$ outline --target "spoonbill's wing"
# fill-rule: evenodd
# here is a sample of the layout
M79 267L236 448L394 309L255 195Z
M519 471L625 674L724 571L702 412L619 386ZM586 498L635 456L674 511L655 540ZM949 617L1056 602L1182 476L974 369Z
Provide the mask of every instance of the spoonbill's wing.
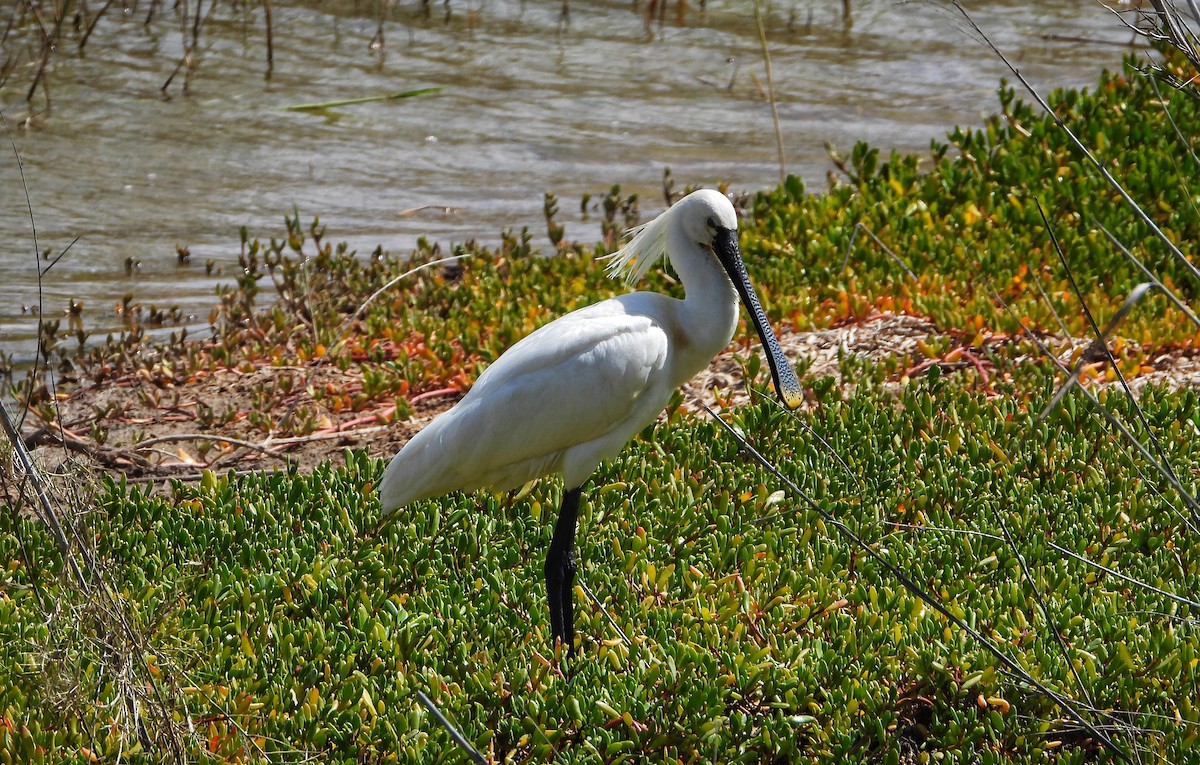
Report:
M453 490L510 489L538 477L562 470L564 454L570 449L596 443L599 460L608 457L656 416L672 393L666 370L669 352L668 332L652 312L630 312L625 302L611 300L571 313L539 329L512 347L487 369L463 401L416 435L391 462L380 489L384 510L391 510L416 499L439 495Z

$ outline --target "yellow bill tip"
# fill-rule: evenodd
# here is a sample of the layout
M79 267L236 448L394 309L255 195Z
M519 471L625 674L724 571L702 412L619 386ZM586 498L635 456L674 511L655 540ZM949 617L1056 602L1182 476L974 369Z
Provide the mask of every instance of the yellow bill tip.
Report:
M804 402L802 391L798 384L794 386L785 384L783 390L779 391L779 397L785 408L790 411L798 409Z

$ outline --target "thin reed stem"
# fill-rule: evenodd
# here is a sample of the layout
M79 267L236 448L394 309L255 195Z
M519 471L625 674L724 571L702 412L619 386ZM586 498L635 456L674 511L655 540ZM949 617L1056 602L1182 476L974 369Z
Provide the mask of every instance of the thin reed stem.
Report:
M771 110L779 164L780 184L786 182L787 175L782 131L778 108L778 100L773 75L773 71L761 9L761 0L754 0L754 12L764 63L767 80L768 98Z

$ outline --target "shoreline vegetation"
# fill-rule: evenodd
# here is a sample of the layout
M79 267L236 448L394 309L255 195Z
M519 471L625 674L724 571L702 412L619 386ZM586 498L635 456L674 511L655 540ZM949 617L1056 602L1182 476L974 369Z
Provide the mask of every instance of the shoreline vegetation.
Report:
M603 221L604 242L570 243L548 194L545 232L507 231L496 249L465 242L450 254L425 241L408 259L379 251L357 256L330 242L321 223L289 218L279 240L242 236L237 279L220 293L208 336L149 341L135 309L127 331L81 353L69 350L77 325L42 333L42 347L70 391L35 375L12 384L29 411L21 439L45 468L47 498L62 514L61 540L44 522L14 448L0 452L7 507L0 528L0 762L462 761L468 757L418 696L419 690L486 761L868 762L1081 763L1109 757L1108 745L1150 760L1186 762L1200 735L1195 593L1200 592L1200 517L1194 499L1200 467L1200 331L1178 307L1195 305L1200 283L1077 152L1055 122L1002 85L998 112L980 129L955 130L923 160L856 145L823 193L812 195L794 175L773 190L739 197L744 258L808 390L808 407L794 417L771 405L765 368L747 333L622 455L599 471L580 515L580 658L568 664L553 653L541 607L541 565L561 487L547 480L516 496L468 495L425 502L381 528L373 482L408 432L458 396L499 352L547 320L618 291L594 258L613 249L646 203L613 190L583 203ZM1054 92L1048 105L1118 179L1169 241L1190 255L1200 234L1200 98L1163 83L1195 81L1192 61L1164 51L1157 81L1132 60L1087 91ZM807 505L694 406L702 396L830 517ZM946 617L839 534L842 523L947 610ZM954 621L961 619L1055 695L1024 682ZM359 311L365 299L404 271L451 255L461 258L417 271ZM661 267L640 288L678 290ZM1142 292L1149 272L1163 289ZM1079 383L1054 400L1072 372Z
M168 309L129 300L122 308L124 328L97 343L77 313L43 323L38 346L47 362L34 373L8 372L17 399L28 403L33 445L64 444L79 455L136 478L264 466L328 438L324 456L400 425L372 454L387 455L408 437L403 423L418 410L426 416L457 399L492 358L544 322L622 289L604 277L597 258L618 248L623 232L641 221L640 200L614 188L582 200L580 209L601 222L602 242L568 242L555 196L545 195L545 232L505 230L495 249L468 241L447 252L423 239L407 257L377 250L364 257L330 241L322 222L287 217L281 236L258 240L244 230L232 283L222 286L201 338ZM773 191L735 196L743 217L741 238L766 293L772 321L803 371L822 332L857 326L863 355L882 365L881 380L905 381L934 366L951 373L973 372L988 389L1021 379L1020 361L1038 364L1041 354L1022 327L1045 339L1071 365L1090 353L1077 375L1103 383L1160 381L1178 388L1193 370L1198 329L1160 292L1123 306L1149 272L1185 306L1192 295L1190 268L1156 245L1112 190L1080 161L1055 126L1003 86L999 113L978 130L955 130L926 157L880 154L861 142L846 156L830 155L839 174L815 196L794 175ZM1196 151L1179 127L1194 116L1195 98L1141 77L1107 73L1093 93L1069 91L1052 95L1054 111L1095 142L1146 209L1159 209L1160 224L1175 242L1194 242L1198 201L1188 172ZM764 385L743 331L736 350L714 368L709 402L746 395L731 367L753 364L755 385ZM1084 302L1102 323L1117 318L1111 350L1119 362L1116 370L1089 343L1090 328L1071 288L1072 278L1084 287ZM897 315L926 326L919 343L904 343L912 328L888 324ZM670 293L677 285L660 270L642 286ZM660 205L684 195L667 170ZM363 306L363 301L409 269L415 270ZM819 373L839 375L838 365L825 359ZM1055 242L1069 258L1069 273L1059 264ZM1167 76L1185 80L1183 60ZM1125 258L1121 242L1143 242Z

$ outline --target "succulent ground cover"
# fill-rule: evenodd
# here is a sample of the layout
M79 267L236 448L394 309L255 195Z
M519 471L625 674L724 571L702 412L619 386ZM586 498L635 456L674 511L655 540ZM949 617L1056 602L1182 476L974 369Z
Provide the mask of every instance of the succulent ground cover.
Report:
M1071 278L1102 327L1146 276L1109 241L1105 228L1185 303L1194 304L1200 285L1076 154L1054 123L1001 88L999 113L980 130L956 130L927 157L883 157L866 145L834 159L840 174L822 194L810 195L798 178L741 202L746 262L808 385L809 407L793 418L759 395L769 380L747 335L616 460L600 468L580 509L580 655L566 662L549 645L541 568L561 488L548 480L516 496L460 495L421 503L383 525L372 485L404 434L454 398L506 347L544 321L617 291L595 260L638 215L637 202L614 190L585 204L606 223L604 243L572 244L548 197L546 251L528 231L506 232L500 247L423 245L408 259L380 252L354 257L293 217L280 240L243 239L235 283L222 293L205 332L151 342L133 311L127 331L78 355L54 332L42 342L75 388L59 391L37 379L13 384L32 410L26 441L56 456L60 442L105 470L71 469L54 496L77 543L78 578L18 484L16 456L5 451L8 510L0 526L0 761L467 761L467 756L414 694L424 693L488 761L1085 762L1106 756L1102 735L1145 760L1186 762L1200 732L1195 611L1199 513L1077 390L1039 419L1062 376L1033 341L1081 368L1081 386L1140 438L1193 496L1200 464L1195 365L1197 330L1158 292L1137 302L1108 339L1116 367L1095 350ZM1130 64L1089 91L1054 93L1051 105L1185 253L1200 233L1200 101L1137 74ZM703 397L824 510L1043 685L1075 702L1091 731L908 588L769 472L692 403ZM451 254L463 257L415 272L358 309L396 275ZM1138 387L1141 418L1115 381L1119 372ZM656 271L644 288L678 290L668 271ZM1166 58L1167 71L1186 81L1186 61Z

